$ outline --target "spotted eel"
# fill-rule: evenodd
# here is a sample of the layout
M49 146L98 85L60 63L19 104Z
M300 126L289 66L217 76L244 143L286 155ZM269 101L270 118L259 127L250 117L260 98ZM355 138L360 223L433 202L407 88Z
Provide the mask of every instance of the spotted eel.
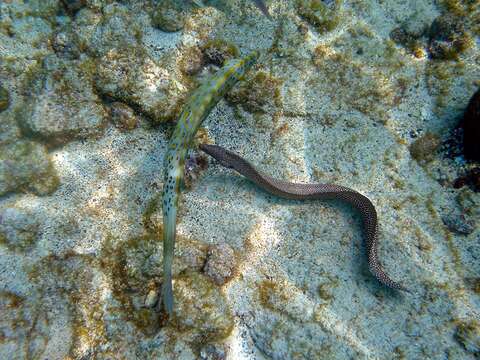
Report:
M163 211L163 271L162 294L164 309L170 316L173 312L172 269L176 231L176 221L180 191L180 187L183 181L184 173L184 166L186 155L199 126L218 102L252 66L257 60L259 53L255 51L244 58L227 62L216 74L197 88L192 94L184 107L168 146L164 159L164 166Z
M387 275L378 261L377 252L377 233L378 229L377 214L374 206L370 200L365 196L352 189L343 186L332 184L309 184L285 182L271 177L260 172L252 165L247 161L235 153L216 145L201 144L200 149L217 160L222 166L233 169L266 191L274 195L289 199L305 200L306 199L339 199L349 203L359 210L360 214L362 215L364 228L366 235L366 248L368 256L368 263L371 273L383 284L391 288L410 292L407 288L392 279Z

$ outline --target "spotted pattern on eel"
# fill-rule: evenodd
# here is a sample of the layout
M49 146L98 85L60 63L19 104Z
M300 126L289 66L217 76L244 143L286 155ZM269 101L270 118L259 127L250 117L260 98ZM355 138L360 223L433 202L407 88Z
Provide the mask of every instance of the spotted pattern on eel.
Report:
M377 251L378 235L378 227L377 214L374 206L370 200L365 196L354 190L343 186L332 184L315 184L295 183L287 182L273 178L260 172L246 160L235 153L216 145L201 144L200 149L218 161L222 166L233 169L266 191L272 194L283 198L300 200L315 199L323 200L326 199L339 199L349 203L359 210L362 216L364 228L366 236L366 246L368 257L368 262L370 271L377 279L380 282L388 287L409 292L407 288L390 278L383 269L378 260Z
M242 59L232 60L228 62L213 76L194 91L185 105L177 123L176 127L167 148L164 160L164 182L162 204L163 202L163 267L162 298L164 309L170 316L173 312L172 268L176 233L176 222L181 183L183 182L185 160L187 152L200 125L220 99L236 84L253 65L259 57L259 52L253 52Z

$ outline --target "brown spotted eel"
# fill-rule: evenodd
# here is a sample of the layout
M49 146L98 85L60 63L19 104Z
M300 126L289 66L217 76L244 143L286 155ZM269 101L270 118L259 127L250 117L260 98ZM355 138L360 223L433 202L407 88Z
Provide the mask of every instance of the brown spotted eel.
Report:
M235 153L216 145L201 144L200 149L217 160L222 166L233 169L266 191L276 196L284 198L300 200L315 199L323 200L328 199L339 199L349 203L359 210L362 216L364 228L366 235L366 248L368 256L368 262L370 271L380 282L388 287L409 292L404 286L394 281L387 275L378 261L377 252L377 235L378 229L377 214L374 206L370 200L365 196L354 190L343 186L332 184L315 184L295 183L287 182L273 178L260 172L246 160Z

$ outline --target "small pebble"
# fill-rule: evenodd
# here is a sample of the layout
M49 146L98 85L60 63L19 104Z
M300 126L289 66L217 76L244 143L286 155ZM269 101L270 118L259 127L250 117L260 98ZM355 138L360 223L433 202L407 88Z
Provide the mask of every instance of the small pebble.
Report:
M144 306L148 308L154 308L158 302L159 298L159 294L158 290L155 290L153 289L149 291L145 299Z
M207 254L207 259L204 268L204 273L210 278L218 285L222 285L224 284L233 277L236 266L236 262L234 250L230 246L226 244L218 244L210 247Z
M465 215L461 214L455 215L457 214L447 214L449 215L442 216L442 220L445 225L452 232L457 233L463 235L468 235L472 233L475 229L474 222L465 217Z
M138 118L135 114L132 108L125 104L120 102L115 102L111 104L111 116L113 124L119 129L124 131L131 130L137 127L138 123Z

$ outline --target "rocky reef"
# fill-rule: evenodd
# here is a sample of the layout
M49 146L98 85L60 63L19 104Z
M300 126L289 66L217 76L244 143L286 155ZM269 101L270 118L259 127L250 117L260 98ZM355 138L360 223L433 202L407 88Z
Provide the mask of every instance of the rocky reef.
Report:
M0 0L0 359L102 359L107 358L160 359L476 359L480 353L480 181L478 160L467 154L462 140L476 139L480 77L480 14L478 1L348 1L292 0L265 1L273 19L266 18L252 1L234 0L180 0L29 0ZM379 258L389 275L411 288L413 294L402 294L385 288L370 275L364 253L361 217L351 207L338 201L283 201L258 190L254 185L192 150L186 168L187 182L182 199L173 272L176 305L173 317L168 319L159 306L159 288L162 281L162 211L159 199L163 186L163 154L176 119L190 92L225 62L258 49L262 54L256 66L215 108L200 129L196 143L218 143L241 154L271 176L294 182L332 182L353 188L371 198L379 215Z

